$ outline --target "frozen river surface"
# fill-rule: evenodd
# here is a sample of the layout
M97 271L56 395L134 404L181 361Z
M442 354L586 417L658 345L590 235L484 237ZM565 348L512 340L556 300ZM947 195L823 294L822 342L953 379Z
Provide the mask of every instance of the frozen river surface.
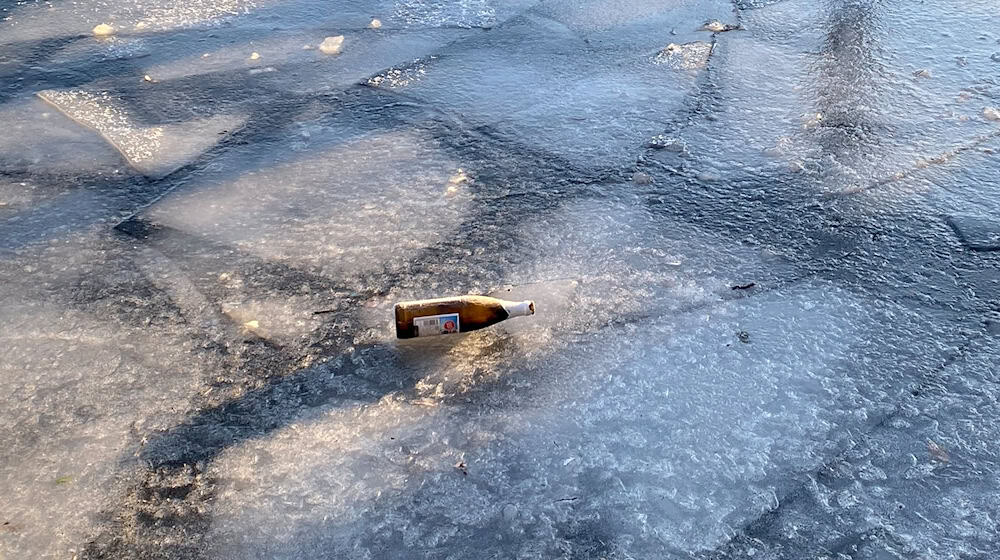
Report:
M19 0L1 0L0 22L0 559L360 559L986 560L1000 558L1000 18L996 0ZM471 334L402 343L394 339L390 310L399 300L467 293L536 300L538 314Z

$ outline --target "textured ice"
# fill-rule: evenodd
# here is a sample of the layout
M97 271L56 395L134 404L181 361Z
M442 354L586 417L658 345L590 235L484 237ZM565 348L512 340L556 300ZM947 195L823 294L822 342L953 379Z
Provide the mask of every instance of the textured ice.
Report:
M119 155L99 137L81 127L41 100L31 98L5 104L0 109L0 119L5 125L5 132L0 138L0 165L5 171L32 172L42 174L113 174L116 168L123 168Z
M313 412L267 440L248 442L220 457L218 474L225 477L213 528L214 554L228 558L274 554L309 555L336 545L351 558L393 557L444 549L462 555L515 553L526 558L593 553L601 546L620 555L647 556L666 550L689 553L719 545L738 526L772 507L785 494L781 481L791 473L814 471L835 455L852 430L878 421L906 379L906 369L892 364L892 348L919 332L901 331L871 347L872 335L890 321L896 326L921 324L920 318L900 309L882 306L826 285L803 285L766 294L749 302L684 313L671 318L596 330L587 340L553 340L531 332L507 337L488 334L472 335L441 353L392 350L360 362L361 376L375 379L386 360L418 377L413 392L391 393L375 401L349 402ZM859 354L880 364L873 377L849 375ZM934 360L945 348L926 347L916 353L919 360ZM749 344L737 341L737 331L751 332Z
M184 189L162 199L144 215L151 221L216 242L234 246L265 259L318 270L332 277L360 276L419 253L424 248L447 239L464 218L470 199L467 184L449 185L449 178L463 165L436 147L433 140L408 132L376 134L369 137L343 139L344 130L308 122L301 127L299 153L280 154L258 153L222 160L221 167L189 182ZM234 170L250 169L243 174L234 176Z
M996 485L999 251L976 250L994 242L1000 212L995 173L1000 131L985 108L997 107L995 2L971 0L916 4L867 1L571 0L311 0L195 2L80 0L8 3L0 8L0 348L0 555L3 559L414 558L966 559L998 558ZM391 308L399 300L466 293L535 300L538 313L473 333L434 340L396 341ZM340 55L326 56L316 46L338 34L346 38ZM739 24L741 30L716 34L703 28L710 21ZM115 26L111 38L91 35L99 22Z
M220 109L268 94L275 90L298 94L344 89L366 80L384 69L430 54L436 49L468 34L468 30L451 28L423 30L390 29L374 30L358 26L316 27L313 21L308 28L228 27L209 33L186 32L180 38L169 34L114 39L108 42L74 41L53 55L52 61L65 69L81 66L98 68L110 61L125 62L131 66L128 70L96 81L84 80L88 90L120 92L133 89L136 82L146 74L161 85L156 89L128 93L145 97L172 96L171 102L183 104L198 102ZM317 48L332 31L345 35L345 47L339 56L326 56Z
M914 186L912 192L927 198L938 208L953 214L976 215L987 217L1000 216L1000 202L997 185L992 181L991 163L995 160L997 151L1000 150L1000 140L995 139L972 148L960 158L927 168L913 178L919 180Z
M421 79L426 73L426 62L420 59L416 59L409 63L390 68L368 79L367 85L389 89L397 89L404 88L414 82ZM433 61L433 56L428 58Z
M118 196L128 197L128 192L109 193L123 183L135 180L139 175L124 162L119 153L98 135L76 123L36 97L11 100L0 107L0 120L5 124L5 132L0 139L0 252L12 249L81 227L89 227L96 222L116 219L108 211L115 206L111 201Z
M1000 215L959 215L949 216L949 223L955 230L965 245L974 250L985 251L993 251L1000 250Z
M117 33L137 33L161 31L192 26L216 23L227 18L247 13L258 4L249 0L138 0L116 1L92 0L85 2L66 3L56 2L20 2L10 10L4 21L0 21L3 31L0 35L0 44L61 38L90 33L96 25L111 25Z
M671 43L658 53L654 59L657 64L665 64L674 69L687 70L691 70L703 68L707 64L712 48L711 43L703 42L700 41L682 45Z
M275 86L296 93L307 93L337 89L344 89L359 83L364 83L371 77L384 69L428 55L445 45L464 36L466 31L449 29L415 32L386 32L378 33L372 30L348 35L343 52L335 57L325 57L317 52L303 51L299 46L297 58L303 61L298 64L294 64L269 79Z
M90 33L97 24L107 24L114 27L116 35L147 35L193 28L225 29L234 23L244 29L299 28L322 25L360 30L369 25L374 15L389 29L468 28L489 28L536 4L533 0L438 0L426 1L404 0L187 0L130 0L123 2L103 0L89 0L74 3L22 2L5 10L1 25L0 44L68 38Z
M2 500L6 523L3 550L12 557L64 555L80 546L89 536L92 512L97 511L116 481L116 471L135 430L153 426L166 427L178 421L201 368L212 366L191 354L192 342L163 333L106 324L104 310L84 310L54 293L55 289L106 256L100 251L74 245L72 249L54 246L46 260L35 259L19 273L47 280L28 290L5 269L0 320L0 383L9 399L5 404L0 473L5 490ZM76 297L82 300L95 293L86 281L76 285ZM125 289L120 293L134 305L141 300L133 291ZM110 286L127 284L131 278L108 279Z
M429 1L415 0L397 0L395 5L394 16L405 24L412 25L452 25L460 27L489 27L498 22L493 0L433 0Z
M118 99L107 92L92 92L84 90L45 90L37 95L77 122L96 131L118 150L132 166L144 174L153 177L162 177L185 165L220 141L223 135L240 128L246 119L241 116L221 115L186 122L145 125L138 123Z
M706 20L721 18L725 20L732 11L732 6L729 2L715 1L699 2L685 1L665 3L652 0L599 0L584 2L569 0L554 0L540 3L535 7L537 11L562 23L571 29L595 42L598 47L635 48L646 50L654 49L657 42L672 38L705 38L698 31Z
M510 20L484 37L472 37L448 47L436 60L426 61L421 79L400 90L418 99L444 106L476 124L488 125L506 137L524 144L526 149L554 154L575 166L617 167L634 165L634 152L668 124L697 76L689 74L670 74L652 61L656 51L631 54L623 61L620 53L605 52L557 20L531 13ZM581 142L581 130L585 130L600 141ZM455 57L448 52L462 53Z
M761 549L760 537L773 534L780 546L811 553L831 553L880 558L991 558L997 552L995 521L1000 509L995 491L997 452L987 441L996 433L996 374L1000 358L995 340L978 343L970 357L957 361L936 375L935 380L913 391L895 415L877 429L857 439L850 448L828 464L791 499L760 524L741 534L722 550L720 557L746 557L749 551Z
M972 102L954 103L963 90L980 91L992 41L983 40L955 43L950 37L963 34L968 25L964 2L961 19L945 6L930 10L899 9L875 3L820 3L790 0L744 13L744 31L729 34L714 50L712 63L719 96L727 100L713 107L711 120L689 130L704 145L725 146L730 155L726 161L717 160L712 149L696 155L713 173L729 174L737 167L801 173L817 179L817 189L839 192L863 189L874 183L896 180L900 171L931 165L978 138L993 132L977 112L983 107ZM930 48L922 35L932 26L944 39ZM913 70L930 67L935 79L913 80ZM975 1L967 8L975 13L990 9ZM955 63L957 54L969 60L965 66Z

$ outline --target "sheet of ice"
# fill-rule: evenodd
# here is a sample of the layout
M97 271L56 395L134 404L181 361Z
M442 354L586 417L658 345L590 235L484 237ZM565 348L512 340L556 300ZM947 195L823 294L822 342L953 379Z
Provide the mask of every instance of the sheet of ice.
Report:
M328 26L362 29L376 16L386 29L473 28L488 28L502 22L534 4L536 0L438 0L430 1L398 0L187 0L130 0L126 2L103 0L86 0L78 2L21 2L0 12L0 44L22 46L28 43L90 35L93 28L100 24L110 24L116 32L113 37L95 39L109 45L116 38L155 34L193 28L223 28L228 24L242 28L281 29Z
M915 76L899 62L922 46L923 21L938 9L911 10L867 3L822 4L790 1L772 4L741 14L745 30L720 34L692 110L641 158L642 171L650 176L649 199L663 212L717 231L727 231L761 242L790 259L839 260L830 273L852 283L861 279L890 298L914 297L926 303L973 308L977 305L965 282L986 271L988 265L962 263L961 246L941 214L946 207L987 205L991 190L989 154L974 155L994 145L995 124L974 113L968 120L942 116L962 109L959 98L922 94L926 79ZM940 86L952 87L956 95L986 71L986 52L960 67L961 77L931 77ZM943 14L943 30L957 35L965 24ZM944 192L961 190L970 195L942 205ZM968 42L989 51L978 37Z
M998 187L992 173L1000 148L1000 139L995 139L974 148L954 161L928 168L914 177L914 187L910 194L926 197L929 204L943 212L973 214L1000 218L1000 201L997 196Z
M320 271L331 278L353 278L347 282L361 281L365 275L419 254L423 248L448 239L462 223L470 200L469 180L451 180L465 165L435 145L435 140L416 131L383 132L359 137L344 136L349 131L320 122L303 122L298 132L299 149L284 154L256 149L220 160L214 170L191 179L184 188L163 198L144 215L151 221L274 261Z
M0 44L11 44L58 39L91 34L91 29L100 24L109 24L120 34L131 34L218 23L228 18L244 14L258 7L259 3L249 0L130 0L124 2L103 0L90 0L82 2L21 2L6 11L1 22L3 31L0 35Z
M538 4L534 10L565 25L576 34L587 39L593 48L615 52L619 54L650 54L672 42L688 42L700 39L709 41L711 34L700 29L709 20L729 21L733 19L733 8L732 3L718 0L681 0L669 2L661 2L653 0L549 0Z
M486 125L511 141L520 143L529 151L554 155L577 167L629 167L635 164L634 153L670 121L695 83L696 73L676 72L654 63L655 52L670 43L665 38L654 51L635 53L606 52L595 46L561 22L529 11L482 36L453 44L433 60L423 61L421 79L398 89L408 95L455 112L474 124Z
M84 90L47 90L37 93L41 98L78 123L96 131L126 158L130 165L142 173L151 177L163 177L187 164L244 124L246 117L241 115L217 115L202 119L173 123L143 124L140 117L130 114L121 101L108 92L95 92Z
M723 177L746 170L776 174L800 174L813 179L820 192L852 192L895 177L901 172L934 164L938 159L994 130L982 115L984 79L993 69L989 57L996 44L988 32L974 42L949 38L965 36L969 18L994 18L985 3L963 3L949 4L921 10L870 3L819 3L793 0L743 12L743 31L720 35L712 60L712 90L704 94L726 102L705 105L706 114L684 133L699 162L692 174L709 173ZM932 27L944 38L929 47L924 33ZM726 152L725 161L714 156Z
M0 260L0 419L9 429L0 432L0 556L49 557L393 558L422 556L551 558L770 557L834 553L877 558L988 554L993 546L996 346L965 343L997 325L983 322L1000 282L995 254L967 250L943 218L950 213L995 214L993 133L981 108L995 105L995 9L984 0L915 6L870 2L744 2L690 1L292 1L213 5L89 1L7 6L0 31L1 121L17 133L0 144L0 248L17 247ZM539 312L481 332L431 341L397 342L392 338L391 305L397 300L469 291L536 300ZM132 175L107 143L55 112L43 121L38 89L108 96L76 99L74 119L105 135L125 157L147 161L152 180ZM153 193L167 196L117 232L110 225ZM336 58L301 47L340 33L348 38ZM697 29L708 19L744 24L745 30L715 34ZM88 34L104 20L121 31L105 41ZM246 115L252 119L236 140L212 150ZM692 57L661 56L669 44L689 46ZM164 179L159 174L200 158L197 164Z
M406 25L429 26L484 27L488 28L497 24L505 14L509 14L520 6L525 8L535 2L524 0L498 2L494 0L395 0L393 16Z
M31 173L41 176L65 176L67 181L74 182L71 175L82 176L112 175L126 168L118 153L97 136L76 124L49 105L36 98L27 98L0 105L0 122L4 123L4 134L0 136L0 169L8 172Z
M559 102L541 104L516 112L494 125L497 130L511 139L525 144L528 149L556 156L578 168L594 167L616 169L634 167L637 153L657 134L663 130L671 115L682 106L686 87L693 81L692 77L649 73L638 79L633 73L617 71L595 71L589 78L562 85Z
M796 270L777 256L745 246L740 241L709 233L694 226L659 219L644 206L639 198L610 196L599 198L586 198L569 202L539 221L523 225L522 239L529 240L531 259L517 265L505 280L513 286L525 285L518 297L524 297L532 282L567 278L576 283L571 306L561 306L530 321L515 322L507 328L520 329L536 323L579 333L624 321L636 321L684 311L775 288L797 277ZM745 291L733 288L754 284ZM626 184L614 190L627 191Z
M324 54L317 48L330 30L318 29L313 31L302 31L243 36L238 40L214 41L203 46L204 50L179 58L160 59L154 56L147 64L146 73L158 81L180 80L192 76L203 76L212 81L245 81L248 87L262 87L301 95L329 90L344 89L365 81L382 70L429 55L437 49L466 35L468 31L449 29L422 30L418 32L361 30L346 31L342 52L337 55ZM254 78L232 77L233 72L240 72ZM250 60L251 51L259 53L260 59ZM206 84L190 84L196 90Z
M771 507L789 476L822 467L854 429L876 421L908 380L909 368L893 364L896 345L921 332L919 316L896 307L862 299L826 284L793 287L713 308L601 330L580 339L548 341L528 332L517 335L475 334L447 350L379 349L356 355L360 376L374 380L389 363L415 377L414 391L391 392L375 402L344 402L316 409L290 427L227 451L214 467L222 482L213 527L214 553L223 558L308 555L336 546L349 558L394 557L407 554L516 555L527 558L596 553L642 556L671 551L688 554L719 544L738 526ZM919 364L934 363L947 348L937 344L914 351ZM868 365L857 369L859 353ZM749 333L746 344L736 334Z
M198 343L179 331L159 328L173 320L171 307L146 296L150 281L137 271L110 266L116 259L91 239L76 238L72 243L57 243L24 259L5 259L0 274L4 287L0 299L0 383L4 396L2 419L5 428L0 435L0 480L5 490L0 498L4 527L0 551L6 558L72 557L93 534L94 517L106 504L109 496L116 494L124 458L126 462L140 432L165 428L180 421L205 374L220 365L212 356L197 351ZM129 308L136 322L124 321L115 311Z
M789 481L821 467L849 441L854 430L865 430L891 411L914 376L937 366L952 352L954 314L912 310L820 282L789 285L724 303L734 278L759 280L764 287L791 272L780 264L696 228L659 222L634 200L583 200L569 204L520 232L529 257L511 277L511 297L535 297L540 314L459 339L422 344L394 343L385 317L394 296L373 308L362 322L373 326L358 345L330 364L303 372L304 378L343 385L351 377L365 381L366 391L342 389L337 400L304 410L291 425L224 451L211 471L221 481L212 529L213 554L223 558L310 555L335 546L349 558L390 557L420 553L547 556L592 554L654 555L666 550L689 553L716 546L783 496ZM529 278L549 280L535 285L520 281Z
M998 455L993 443L1000 432L997 417L997 375L1000 353L995 340L979 340L967 357L955 362L910 394L896 415L871 433L857 439L851 447L824 468L792 498L718 550L718 558L754 555L765 558L780 557L780 550L795 549L804 555L827 553L876 558L988 558L997 552L995 520L1000 513L996 492Z
M232 394L246 389L230 380L267 335L282 345L300 344L306 330L298 322L278 321L278 311L297 304L295 297L251 302L236 309L223 305L202 280L159 252L104 229L71 229L46 244L31 246L0 260L0 381L5 397L1 418L6 428L0 436L0 479L5 490L0 499L4 526L0 549L5 558L37 558L82 556L84 546L98 537L102 513L118 507L119 500L136 499L122 515L150 519L177 519L190 530L198 509L176 500L192 489L197 495L204 483L169 474L148 473L138 457L147 437L183 423L197 408L232 398ZM244 328L241 312L261 313L260 333ZM268 355L269 375L282 371L280 352ZM127 541L148 544L154 536L123 536ZM295 316L310 319L310 306L304 304ZM136 497L128 491L138 484L146 494ZM238 282L239 277L214 280L220 285ZM308 326L314 328L321 323L312 319ZM171 502L162 510L161 498ZM191 544L180 538L179 547Z
M995 202L994 151L1000 147L1000 139L994 139L927 167L914 170L897 180L819 205L827 219L837 217L823 228L855 232L850 244L852 256L841 261L834 273L852 282L862 278L864 283L893 299L915 298L927 305L966 309L971 315L985 312L982 297L990 298L997 285L996 263L987 252L974 257L969 250L991 248L996 231L1000 231L1000 209ZM814 208L805 212L818 218Z
M38 98L14 99L0 106L0 121L5 125L5 133L0 137L0 202L0 252L15 250L29 243L52 238L82 228L90 228L96 223L114 218L122 205L118 198L126 199L133 190L124 186L140 178L138 173L130 169L119 153L98 135L81 126Z
M428 66L426 79L404 90L407 94L429 101L482 123L493 123L510 113L550 99L553 93L552 88L560 86L575 78L570 68L572 55L585 49L584 43L563 26L545 18L529 14L515 19L489 33L455 44L451 50L461 56L448 56L449 50L445 50Z

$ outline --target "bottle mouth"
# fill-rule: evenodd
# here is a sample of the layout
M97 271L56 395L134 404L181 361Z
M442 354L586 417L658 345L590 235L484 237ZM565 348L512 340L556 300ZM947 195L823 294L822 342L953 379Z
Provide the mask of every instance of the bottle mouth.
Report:
M503 305L504 308L511 317L521 317L534 315L535 311L534 302L529 300L528 301L508 302Z

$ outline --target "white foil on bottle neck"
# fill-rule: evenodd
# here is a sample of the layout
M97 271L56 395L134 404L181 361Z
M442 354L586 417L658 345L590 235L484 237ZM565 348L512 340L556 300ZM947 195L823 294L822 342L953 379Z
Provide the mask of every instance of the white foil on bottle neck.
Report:
M529 316L534 314L534 303L531 301L525 301L517 303L505 303L504 307L510 317Z

